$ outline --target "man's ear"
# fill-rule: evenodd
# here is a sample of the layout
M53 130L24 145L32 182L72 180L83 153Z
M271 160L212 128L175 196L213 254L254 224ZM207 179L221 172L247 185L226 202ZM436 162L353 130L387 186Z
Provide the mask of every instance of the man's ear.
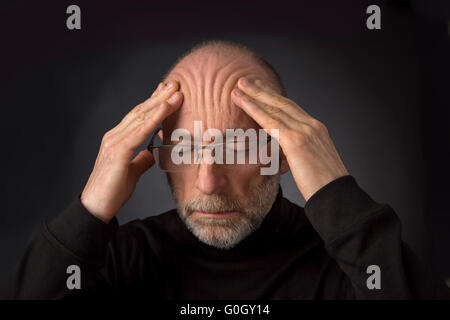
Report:
M280 167L279 172L280 174L284 174L290 170L287 160L283 152L281 152L280 157Z

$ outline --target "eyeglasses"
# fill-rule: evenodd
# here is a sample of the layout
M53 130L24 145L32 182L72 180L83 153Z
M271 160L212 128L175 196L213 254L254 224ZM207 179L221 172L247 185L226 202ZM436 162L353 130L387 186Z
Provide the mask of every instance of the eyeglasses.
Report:
M177 172L188 171L197 168L198 164L202 163L218 165L226 169L239 170L265 166L260 160L260 155L259 151L261 148L271 146L267 143L273 138L268 134L267 140L262 141L238 140L222 143L212 143L208 145L186 144L164 145L154 146L154 141L159 132L163 128L159 127L154 133L151 138L147 148L153 154L156 164L161 170L169 172Z

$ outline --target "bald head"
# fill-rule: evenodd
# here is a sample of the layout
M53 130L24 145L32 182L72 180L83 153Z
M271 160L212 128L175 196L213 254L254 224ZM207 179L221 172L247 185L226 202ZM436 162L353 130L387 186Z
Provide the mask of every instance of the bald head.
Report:
M231 101L231 91L236 87L238 79L244 76L250 79L261 79L275 90L283 94L284 89L277 73L267 62L258 55L245 47L226 42L210 42L196 47L179 59L166 76L166 80L174 79L180 83L180 90L184 96L183 106L164 122L164 133L170 133L173 129L182 127L192 132L194 120L202 120L203 129L216 128L222 131L232 128L257 128L256 123Z
M248 57L265 69L276 88L284 96L286 92L281 79L278 73L272 65L256 52L242 45L227 41L210 41L202 43L195 46L178 58L164 78L166 79L168 75L172 72L174 68L187 58L193 56L197 56L202 54L211 55L240 55Z

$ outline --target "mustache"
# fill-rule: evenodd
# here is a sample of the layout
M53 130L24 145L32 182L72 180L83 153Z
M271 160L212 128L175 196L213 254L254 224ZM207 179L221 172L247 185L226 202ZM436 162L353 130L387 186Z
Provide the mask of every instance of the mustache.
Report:
M230 211L245 212L243 204L239 200L223 195L214 194L210 196L204 196L196 198L191 200L185 204L185 211L188 216L194 211L217 212Z

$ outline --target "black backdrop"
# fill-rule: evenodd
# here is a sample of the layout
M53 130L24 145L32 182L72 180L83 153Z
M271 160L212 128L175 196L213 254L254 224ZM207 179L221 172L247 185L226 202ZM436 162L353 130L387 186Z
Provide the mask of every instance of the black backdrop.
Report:
M450 277L450 253L449 156L449 56L450 11L446 1L322 1L297 1L295 5L281 2L249 1L242 3L227 1L176 2L112 1L8 1L1 4L1 33L2 161L3 175L0 223L0 294L4 289L8 278L16 267L28 243L44 221L56 216L83 187L92 167L102 135L117 123L130 109L148 96L177 57L199 41L211 39L228 39L244 44L260 53L278 69L285 83L289 96L314 116L326 124L346 166L365 190L377 201L389 203L402 219L404 239L418 254L431 263L439 277ZM174 206L164 176L158 169L151 169L141 180L135 194L118 215L121 223L159 213ZM379 4L382 14L382 30L370 31L366 28L366 9L369 4ZM66 9L72 3L81 7L82 30L71 31L66 28ZM282 178L283 191L288 198L303 206L304 202L290 175Z

